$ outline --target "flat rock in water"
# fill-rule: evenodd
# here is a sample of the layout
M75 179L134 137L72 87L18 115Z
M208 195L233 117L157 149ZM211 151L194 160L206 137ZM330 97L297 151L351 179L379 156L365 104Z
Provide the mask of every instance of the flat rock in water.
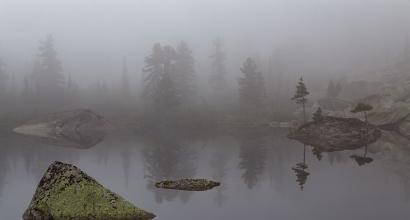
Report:
M220 185L220 183L218 182L213 181L205 179L182 179L178 180L168 180L162 181L155 183L156 188L171 189L179 190L194 191L204 191L209 190L215 187Z
M75 166L59 162L55 162L51 164L41 180L38 186L31 202L28 208L23 215L23 220L55 220L78 219L87 220L85 219L102 220L144 220L153 219L155 215L138 208L114 193L105 188L95 180L83 172Z
M368 125L364 122L358 119L354 118L325 117L321 122L310 122L302 126L295 131L290 133L288 136L290 139L294 139L300 141L305 144L313 146L325 152L343 150L355 149L374 142L381 136L381 131L376 127L372 125Z
M83 109L76 110L60 112L41 115L15 128L14 132L32 137L39 138L44 142L70 147L83 148L88 148L96 144L101 141L105 131L114 128L111 124L101 116L89 110Z

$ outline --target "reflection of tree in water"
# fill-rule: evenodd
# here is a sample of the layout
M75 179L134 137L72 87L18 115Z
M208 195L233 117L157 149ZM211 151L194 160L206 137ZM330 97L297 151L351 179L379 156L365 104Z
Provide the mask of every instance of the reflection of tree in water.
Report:
M149 140L148 139L145 150L144 148L142 154L144 158L145 178L147 178L149 182L147 188L155 194L156 203L161 203L164 199L167 201L171 201L178 197L184 202L188 202L190 196L193 192L187 192L174 190L158 189L154 186L155 182L167 179L190 178L194 177L196 173L196 166L194 162L196 158L196 152L187 146L182 146L179 139L175 137L164 136Z
M124 173L125 179L125 187L128 188L129 177L130 171L130 166L132 153L131 149L126 146L124 147L123 148L121 154L122 165Z
M321 162L322 156L323 158L322 152L319 148L313 147L312 148L312 154L315 155L319 162L320 160Z
M356 161L359 166L363 166L364 165L372 162L373 160L372 158L368 157L367 156L368 147L366 144L365 149L365 151L363 156L357 155L351 155L350 157Z
M335 162L339 163L343 162L342 154L340 152L336 151L332 152L327 152L327 155L330 166L331 165L332 167Z
M8 152L4 152L4 149L3 151L0 155L0 199L2 195L3 186L4 187L6 183L6 176L8 172L9 168L8 159ZM1 202L1 199L0 200Z
M27 175L32 176L39 180L43 175L46 170L51 163L55 161L71 162L74 161L77 156L78 151L74 151L70 148L67 148L59 146L54 146L50 144L45 144L36 140L32 138L27 138L19 135L13 138L10 147L15 149L16 153L13 157L17 157L12 159L14 161L21 159Z
M228 154L227 156L225 152L220 152L223 150L218 148L215 152L213 157L210 163L210 165L214 171L213 172L212 178L216 181L220 182L224 182L224 180L227 174L227 170L226 166L228 161ZM220 205L224 204L227 199L226 195L224 195L224 191L227 189L226 184L225 182L224 184L223 184L216 189L216 195L214 199L215 202L219 205Z
M297 178L296 181L299 185L302 191L307 180L307 178L309 174L307 171L305 171L308 167L308 165L306 163L306 145L304 145L303 154L303 162L297 163L295 167L292 167L292 169L295 173Z
M267 158L266 137L248 135L244 135L239 138L240 144L240 149L239 156L240 160L239 164L239 168L243 170L242 177L245 183L250 190L257 184L259 176L261 176L265 168L266 160Z

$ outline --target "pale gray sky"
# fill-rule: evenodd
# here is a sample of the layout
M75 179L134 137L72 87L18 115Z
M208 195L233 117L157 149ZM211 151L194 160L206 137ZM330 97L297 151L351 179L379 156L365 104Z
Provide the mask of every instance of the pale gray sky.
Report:
M372 63L380 64L380 60L390 60L403 45L406 37L410 32L410 1L406 0L0 0L0 54L11 69L21 73L35 55L38 41L50 33L54 35L57 47L66 72L71 72L75 77L83 76L85 81L91 76L110 81L110 76L120 73L122 56L128 56L131 73L139 74L145 56L149 54L152 44L156 42L174 44L181 40L185 40L193 47L197 61L197 69L200 74L206 74L209 63L211 40L217 36L224 38L228 57L230 71L235 72L243 59L248 56L266 56L278 48L292 51L303 58L296 61L311 66L321 66L326 69L342 72L352 66L365 66Z

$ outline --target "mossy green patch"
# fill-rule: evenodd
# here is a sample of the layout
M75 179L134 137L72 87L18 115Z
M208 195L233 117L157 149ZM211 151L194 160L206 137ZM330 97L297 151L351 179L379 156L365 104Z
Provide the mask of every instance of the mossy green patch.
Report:
M95 180L84 173L74 166L58 162L54 162L49 168L40 183L29 207L23 216L24 219L36 219L39 217L47 217L54 220L63 219L93 219L116 220L122 219L127 220L136 219L140 220L153 219L155 215L138 208L129 202L105 188Z

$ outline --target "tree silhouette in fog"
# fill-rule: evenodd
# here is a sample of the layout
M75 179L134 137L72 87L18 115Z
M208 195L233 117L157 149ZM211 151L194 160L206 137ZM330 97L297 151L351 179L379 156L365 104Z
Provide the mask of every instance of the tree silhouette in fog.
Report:
M5 70L3 61L0 58L0 98L2 98L4 97L6 92L7 84L8 77Z
M168 135L162 136L161 135L154 137L143 137L147 147L143 149L142 154L144 161L145 177L148 181L147 188L155 194L155 199L157 203L162 203L164 200L171 201L178 197L184 202L188 202L190 196L192 192L183 192L172 190L157 189L154 185L155 182L168 179L191 178L195 176L196 172L196 164L195 166L196 153L193 149L186 146L181 145L182 139Z
M54 47L54 40L52 35L48 35L45 40L41 41L38 50L39 53L38 56L40 62L38 68L35 73L36 91L37 95L42 99L44 98L48 101L54 101L60 99L64 89L64 77L62 73L63 70L61 62L58 58L57 53Z
M181 41L178 45L176 49L177 56L175 64L176 68L176 73L175 77L176 87L181 100L188 101L193 95L195 91L195 87L194 83L195 75L194 65L195 61L192 55L192 51L188 45L185 41Z
M259 116L266 112L266 94L265 90L264 79L261 72L259 72L255 61L248 57L240 69L243 75L238 81L239 87L239 98L240 110L244 115L249 116Z
M129 100L131 94L129 80L128 71L127 60L125 56L123 59L122 70L121 87L121 94L124 100Z
M303 123L306 123L306 116L305 105L307 101L306 95L307 97L310 93L308 92L303 80L303 77L301 77L299 81L297 86L295 95L292 98L293 101L294 99L296 103L301 105L303 110Z
M226 77L226 73L227 75L225 64L226 56L224 51L223 50L223 42L221 38L217 38L212 42L213 44L214 50L211 56L209 57L212 59L211 70L212 71L209 80L209 82L213 90L218 93L225 91L227 84Z
M330 80L327 88L327 96L332 98L336 98L340 93L342 89L341 86L340 82L339 82L336 84L334 84L332 80Z
M175 109L180 103L180 97L177 90L175 81L176 69L175 63L177 58L177 54L174 48L167 46L163 47L159 44L155 44L153 48L152 54L145 59L146 65L143 71L147 74L145 78L144 97L148 99L155 111L169 112Z
M257 183L265 168L267 156L266 138L258 135L254 136L250 134L239 137L240 144L239 151L239 156L240 160L239 164L239 168L243 170L242 179L249 189L252 189Z

